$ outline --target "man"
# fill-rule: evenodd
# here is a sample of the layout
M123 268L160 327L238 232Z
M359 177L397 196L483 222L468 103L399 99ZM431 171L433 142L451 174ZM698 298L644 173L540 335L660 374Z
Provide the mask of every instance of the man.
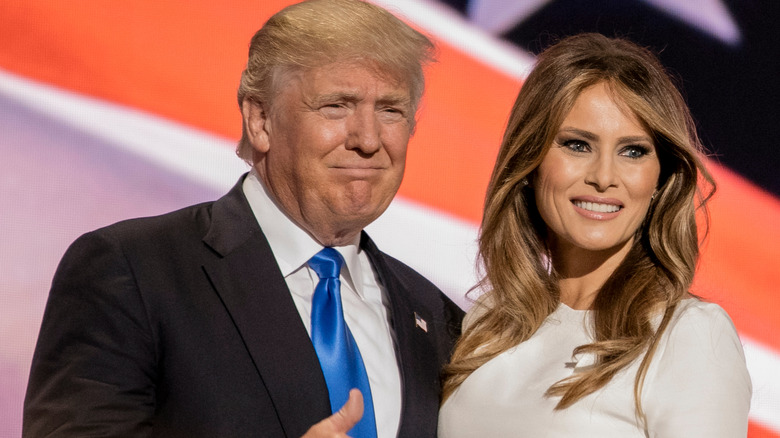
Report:
M253 167L226 196L212 203L198 205L158 217L129 220L81 236L66 253L54 278L32 366L24 412L24 436L300 437L318 423L311 433L344 433L369 417L378 437L435 437L439 396L439 373L458 333L462 312L428 281L404 265L379 251L362 229L384 212L401 183L407 146L423 86L422 68L433 48L426 38L380 8L357 0L315 0L286 8L271 18L253 38L238 94L243 118L243 133L238 152ZM337 388L323 347L319 297L340 292L343 317L337 317L358 362L366 385L353 393L343 411L329 418L344 402L351 387ZM319 272L317 262L323 253L335 266L335 278Z

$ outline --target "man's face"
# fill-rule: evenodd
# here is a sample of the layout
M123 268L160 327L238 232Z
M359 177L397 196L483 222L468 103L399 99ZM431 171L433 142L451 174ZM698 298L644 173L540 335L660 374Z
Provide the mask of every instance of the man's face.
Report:
M293 73L280 80L279 91L270 106L252 103L254 110L244 110L249 129L255 132L250 138L256 151L254 165L268 188L288 216L326 246L345 244L386 209L394 196L402 180L408 143L414 117L408 84L390 79L364 64L338 62L301 72Z

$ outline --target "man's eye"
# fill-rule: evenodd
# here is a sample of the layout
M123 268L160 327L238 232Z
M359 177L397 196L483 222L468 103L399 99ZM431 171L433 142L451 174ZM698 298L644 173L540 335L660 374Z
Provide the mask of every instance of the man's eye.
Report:
M382 120L392 122L401 120L405 118L405 112L397 107L385 107L380 110L378 114Z
M580 140L567 140L562 143L563 146L572 151L577 152L587 152L591 149L587 142Z
M339 104L327 104L320 107L319 111L327 118L341 118L347 115L347 109L345 105Z

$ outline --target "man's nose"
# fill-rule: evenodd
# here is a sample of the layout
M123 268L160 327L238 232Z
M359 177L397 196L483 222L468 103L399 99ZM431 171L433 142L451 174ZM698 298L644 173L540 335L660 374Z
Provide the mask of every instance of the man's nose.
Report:
M377 117L376 111L369 107L358 107L348 121L348 132L346 144L346 148L357 150L365 154L372 154L378 151L381 147L380 132L381 134L381 124Z

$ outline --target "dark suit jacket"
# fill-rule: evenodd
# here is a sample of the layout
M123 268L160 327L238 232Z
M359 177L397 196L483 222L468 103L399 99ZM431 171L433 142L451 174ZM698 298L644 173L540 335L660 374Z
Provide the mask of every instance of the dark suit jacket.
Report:
M67 250L54 278L35 352L25 401L23 437L61 436L261 437L298 437L330 413L327 388L312 345L267 242L243 194L240 181L227 195L212 203L201 204L161 216L129 220L83 235ZM462 312L432 284L405 265L379 251L365 233L361 242L388 293L403 391L400 437L434 437L436 433L441 367L446 361L459 330ZM416 325L415 313L427 322L427 332Z

